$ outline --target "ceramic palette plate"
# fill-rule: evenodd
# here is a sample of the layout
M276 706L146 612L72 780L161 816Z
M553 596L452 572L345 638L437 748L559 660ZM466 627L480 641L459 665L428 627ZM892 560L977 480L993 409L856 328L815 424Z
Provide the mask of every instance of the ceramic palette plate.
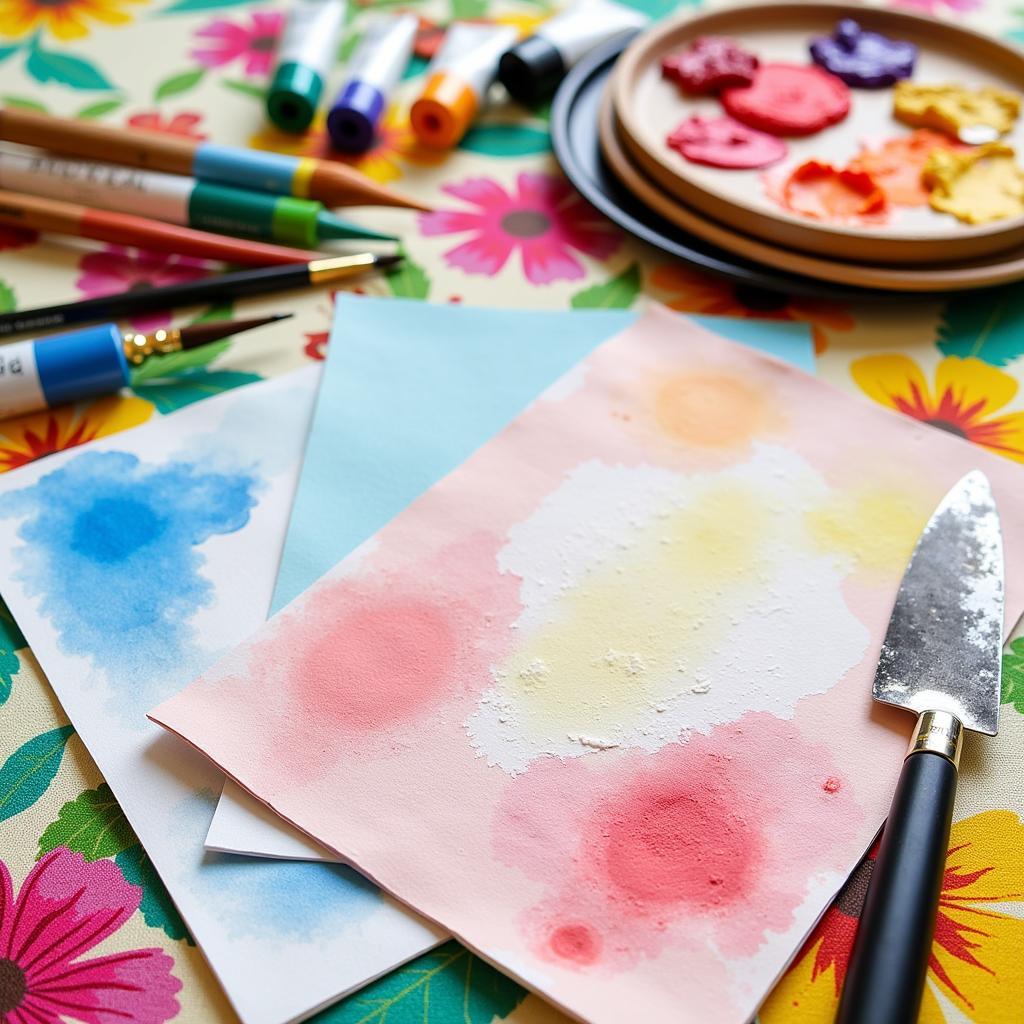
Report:
M596 128L600 101L614 63L631 37L622 36L595 50L574 66L562 83L552 104L550 125L553 153L570 182L593 206L624 231L673 258L711 274L730 280L748 306L769 309L783 304L791 294L847 301L877 300L882 293L846 287L790 273L737 256L680 229L639 201L615 178L602 158Z
M782 248L741 233L700 215L674 199L651 182L632 161L620 138L610 95L606 92L601 104L599 134L602 155L611 171L627 190L673 224L705 241L741 256L782 270L840 284L892 291L939 292L963 290L1009 283L1024 278L1024 244L991 258L955 264L909 267L882 266L833 260Z
M717 97L687 97L661 74L662 57L686 48L696 38L709 35L730 37L764 61L810 65L809 44L814 37L831 34L840 18L854 18L865 29L917 44L920 52L911 81L921 84L955 83L974 88L988 85L1024 94L1024 53L995 40L951 24L907 13L839 4L772 3L763 5L735 7L664 22L637 37L626 50L613 73L611 88L622 140L634 162L671 195L720 222L776 244L841 259L886 263L932 263L987 256L1024 242L1024 216L972 227L929 207L893 207L887 224L867 226L834 225L793 214L781 208L766 192L764 174L780 181L790 169L813 158L843 167L859 153L862 146L909 134L913 130L892 118L893 89L851 89L850 113L841 122L808 137L786 139L789 149L786 159L769 170L728 170L692 163L668 147L666 137L688 116L720 117L725 113ZM1024 158L1024 116L1003 139Z

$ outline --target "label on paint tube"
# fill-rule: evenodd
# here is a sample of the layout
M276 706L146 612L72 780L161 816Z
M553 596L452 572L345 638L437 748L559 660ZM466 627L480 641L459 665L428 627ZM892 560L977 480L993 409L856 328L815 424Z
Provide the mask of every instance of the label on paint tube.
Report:
M28 340L0 346L0 418L6 418L45 407L47 403L40 383L35 354L35 341Z
M288 12L285 30L277 55L277 66L293 63L309 67L324 77L334 64L345 12L345 0L295 0Z
M495 79L501 55L514 44L517 38L517 31L512 26L480 25L459 22L451 25L447 31L444 42L428 68L428 75L439 72L450 74L472 89L481 99Z
M0 188L89 205L181 224L188 224L188 204L194 181L188 177L94 162L4 150L0 152Z
M396 16L380 16L372 20L345 69L345 82L358 81L374 87L386 97L398 83L411 57L419 22L415 15L405 14Z
M539 27L536 34L548 42L558 50L566 69L570 68L589 52L620 33L645 26L649 19L640 12L609 0L578 0L573 6Z

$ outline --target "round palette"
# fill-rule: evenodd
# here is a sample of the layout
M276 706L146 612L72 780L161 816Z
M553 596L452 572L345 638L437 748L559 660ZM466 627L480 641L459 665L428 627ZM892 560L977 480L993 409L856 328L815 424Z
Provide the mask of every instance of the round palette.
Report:
M631 37L621 36L589 54L573 67L559 88L552 105L550 125L553 152L565 174L576 189L608 219L634 237L668 255L702 271L730 280L746 295L771 303L770 292L849 301L879 299L879 293L833 284L757 264L682 231L638 200L616 179L602 159L596 129L600 102L615 62Z
M810 65L810 40L832 34L839 20L853 18L866 30L915 44L919 51L911 82L928 85L955 83L972 88L991 87L1024 94L1024 54L1000 42L946 22L896 11L827 3L771 3L736 7L665 21L635 38L617 64L610 85L621 138L633 161L666 192L714 219L769 242L834 258L880 263L925 264L983 257L1024 243L1024 215L972 226L926 205L892 206L880 222L838 223L802 216L783 208L777 198L790 171L814 159L842 169L868 147L910 135L912 129L892 118L893 88L849 88L849 113L841 120L810 135L785 138L787 156L767 169L725 169L693 162L668 146L667 139L689 116L718 119L726 114L718 96L688 96L662 75L662 58L687 49L698 37L729 37L766 64ZM1021 116L1002 140L1024 157L1024 120Z
M881 266L833 260L782 248L741 233L704 217L675 200L652 183L632 161L620 139L610 95L606 93L602 101L599 119L599 132L602 155L613 174L634 195L678 227L714 245L785 271L810 276L834 283L888 291L936 292L953 291L1004 284L1024 278L1024 246L1019 246L995 257L958 264L911 267Z

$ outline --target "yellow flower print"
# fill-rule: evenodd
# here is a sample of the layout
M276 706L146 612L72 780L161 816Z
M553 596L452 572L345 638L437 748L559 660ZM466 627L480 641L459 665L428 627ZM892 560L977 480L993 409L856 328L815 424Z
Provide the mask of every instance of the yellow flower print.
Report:
M89 34L91 21L113 26L123 25L132 21L132 15L122 9L126 4L147 2L147 0L0 0L0 37L21 37L41 29L47 29L56 39L64 41L82 38Z
M933 387L929 385L919 366L907 356L886 354L858 359L851 365L850 372L858 386L870 397L881 404L983 446L996 453L1018 461L1024 461L1024 412L998 413L1016 397L1019 385L1012 376L976 358L947 357L938 366Z
M113 395L91 402L32 413L6 420L0 424L0 472L5 472L49 455L142 424L153 414L154 405L138 397Z
M1024 903L1024 860L1019 856L1024 840L1024 824L1012 811L992 809L953 824L946 863L928 975L919 1024L948 1024L938 992L969 1020L978 1024L1019 1024L1019 1009L1024 1003ZM858 868L810 936L798 956L761 1009L759 1024L829 1024L834 1018L873 864L874 850Z

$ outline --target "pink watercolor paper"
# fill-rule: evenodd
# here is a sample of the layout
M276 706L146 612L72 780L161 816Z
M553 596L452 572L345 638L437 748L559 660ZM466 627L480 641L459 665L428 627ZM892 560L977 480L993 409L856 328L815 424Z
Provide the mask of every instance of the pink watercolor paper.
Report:
M945 434L867 403L657 308L578 365L498 436L267 624L255 637L151 716L185 738L266 804L560 1007L590 1022L745 1022L881 826L911 722L871 704L870 683L896 588L916 536L941 495L964 472L979 467L989 475L1000 505L1009 566L1024 558L1024 498L1020 468ZM1010 571L1006 599L1011 622L1021 612L1021 586Z

